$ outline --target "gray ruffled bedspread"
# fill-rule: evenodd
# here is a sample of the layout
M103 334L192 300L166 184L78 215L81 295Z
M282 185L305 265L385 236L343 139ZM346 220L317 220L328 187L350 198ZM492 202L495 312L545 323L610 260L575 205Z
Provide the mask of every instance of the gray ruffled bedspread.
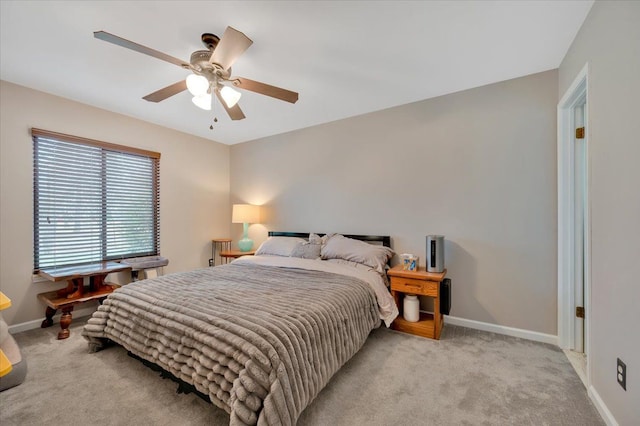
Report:
M230 414L230 424L294 425L301 413L327 383L335 372L361 348L371 330L380 324L375 295L366 282L350 277L325 272L254 265L230 265L173 274L126 285L111 294L88 321L82 333L93 351L100 350L109 339L142 358L154 363L208 395L213 403Z

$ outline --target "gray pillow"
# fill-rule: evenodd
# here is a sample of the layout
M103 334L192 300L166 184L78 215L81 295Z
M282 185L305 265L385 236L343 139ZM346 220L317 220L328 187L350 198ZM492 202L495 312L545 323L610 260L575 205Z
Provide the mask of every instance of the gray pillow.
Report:
M304 239L295 237L270 237L262 243L254 255L263 255L282 256L287 257L291 256L294 249L298 244L306 242Z
M296 245L291 254L291 257L296 257L306 259L315 259L320 258L321 248L321 244L317 244L312 242L303 242Z
M376 269L379 273L384 273L387 263L395 253L392 249L384 246L369 244L365 242L345 237L342 235L337 234L330 237L322 247L321 252L322 259L342 259L366 265Z
M322 245L326 243L330 237L337 234L334 233L325 234L325 235L321 237L318 235L314 233L310 233L310 234L308 239L310 243L314 244L318 244Z

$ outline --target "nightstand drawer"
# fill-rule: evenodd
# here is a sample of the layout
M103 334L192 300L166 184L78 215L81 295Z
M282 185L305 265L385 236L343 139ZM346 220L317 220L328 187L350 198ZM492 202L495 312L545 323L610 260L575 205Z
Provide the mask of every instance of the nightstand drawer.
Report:
M427 281L397 277L391 277L391 289L399 292L421 295L436 297L438 294L438 289L439 283L431 281Z

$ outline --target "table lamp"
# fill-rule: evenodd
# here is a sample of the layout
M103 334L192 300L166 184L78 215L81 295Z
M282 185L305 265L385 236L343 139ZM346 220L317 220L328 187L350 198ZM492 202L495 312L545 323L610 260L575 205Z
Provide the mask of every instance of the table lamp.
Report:
M253 245L253 241L248 236L248 227L249 223L259 223L259 206L247 204L234 204L232 212L232 223L243 223L243 238L238 242L238 246L241 252L245 252L250 251Z

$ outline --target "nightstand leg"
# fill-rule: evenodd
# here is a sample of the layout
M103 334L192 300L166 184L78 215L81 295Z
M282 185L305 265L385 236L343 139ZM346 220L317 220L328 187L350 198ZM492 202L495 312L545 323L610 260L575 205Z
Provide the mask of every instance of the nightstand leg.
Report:
M440 292L438 288L438 296L433 298L434 310L434 338L439 340L442 326L442 317L440 313ZM438 282L438 287L440 284Z

